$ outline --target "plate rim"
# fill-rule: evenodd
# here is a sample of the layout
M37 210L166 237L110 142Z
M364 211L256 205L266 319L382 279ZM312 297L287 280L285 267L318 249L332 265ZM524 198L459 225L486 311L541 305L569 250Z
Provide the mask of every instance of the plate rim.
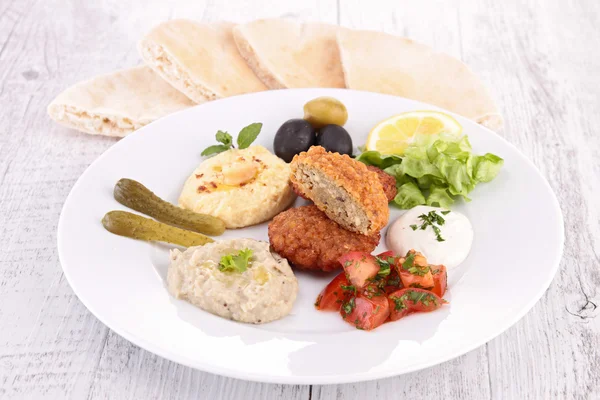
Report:
M547 291L555 277L563 257L565 240L564 217L556 194L545 177L531 160L522 153L516 146L494 131L467 118L440 107L403 97L369 91L340 88L301 88L297 89L278 89L239 95L200 104L175 112L150 123L126 136L110 146L92 162L84 170L70 190L63 204L57 226L57 250L62 271L69 285L81 303L104 325L136 346L171 361L200 371L243 380L264 383L298 385L324 385L363 382L403 375L441 364L470 352L504 333L524 317L543 296ZM83 293L76 289L72 282L72 278L65 268L63 252L66 245L61 234L64 230L65 218L65 211L72 200L73 194L93 166L99 162L118 146L143 132L147 128L164 119L178 118L182 114L206 105L236 97L274 96L288 91L301 92L321 91L328 92L353 92L405 100L417 106L446 112L463 123L472 124L494 135L514 151L514 153L533 169L551 195L550 202L557 216L559 246L548 278L543 282L542 289L517 313L495 333L490 334L440 359L421 363L401 372L387 371L372 374L367 371L346 374L310 375L267 376L261 373L257 374L247 371L243 372L236 370L208 364L204 364L201 360L193 360L181 355L174 354L126 330L107 322L108 318L95 310Z

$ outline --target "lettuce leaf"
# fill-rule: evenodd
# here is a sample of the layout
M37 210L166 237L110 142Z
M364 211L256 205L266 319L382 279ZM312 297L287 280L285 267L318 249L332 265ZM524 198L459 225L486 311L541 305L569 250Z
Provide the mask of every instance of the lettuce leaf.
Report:
M405 150L403 156L391 155L382 155L375 151L368 151L358 155L357 160L369 165L373 165L382 169L387 173L395 177L398 194L393 200L396 205L404 209L425 204L445 208L450 207L458 196L462 197L466 201L470 201L468 195L475 187L479 183L491 181L497 176L504 162L502 158L490 153L481 156L472 154L472 148L467 136L458 137L439 135L432 136L419 135Z
M438 186L432 186L430 189L429 194L427 198L426 205L436 207L445 208L449 208L454 202L454 200L449 193L446 187Z
M381 169L385 169L390 166L401 163L402 159L401 157L394 155L386 156L388 155L383 155L376 151L367 151L360 154L356 159L364 164L369 165L375 166Z
M503 164L503 159L491 153L488 153L483 156L477 156L475 161L473 161L473 177L476 181L481 182L488 182L494 179L498 174Z
M398 192L394 200L394 201L400 208L405 209L409 209L419 205L423 205L426 204L426 200L423 194L417 185L413 182L408 182L398 187Z

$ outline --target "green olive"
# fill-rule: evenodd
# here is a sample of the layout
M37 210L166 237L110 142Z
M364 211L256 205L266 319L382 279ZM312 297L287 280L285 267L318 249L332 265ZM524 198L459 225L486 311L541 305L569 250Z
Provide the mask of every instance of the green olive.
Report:
M324 126L332 124L343 126L346 122L348 118L348 113L344 104L335 98L329 97L319 97L307 102L304 106L304 119L310 123L316 130Z

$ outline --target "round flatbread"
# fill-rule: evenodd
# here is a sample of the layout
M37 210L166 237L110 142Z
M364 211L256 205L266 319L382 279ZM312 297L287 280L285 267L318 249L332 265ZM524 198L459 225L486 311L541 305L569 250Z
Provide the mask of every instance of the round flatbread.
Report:
M165 22L157 26L139 42L138 49L144 61L164 79L195 102L201 102L246 93L261 91L267 89L247 65L239 53L232 35L233 23L226 22L202 23L182 19Z
M493 130L502 128L503 122L496 105L484 83L461 61L449 55L435 51L429 47L406 38L390 35L385 33L369 31L359 31L340 28L337 37L346 84L348 88L396 95L432 104L438 106L469 118Z
M151 122L171 113L193 106L194 103L163 80L148 67L140 66L103 75L94 78L74 85L65 90L56 97L48 107L48 114L55 121L66 126L86 133L122 137Z
M303 24L283 19L262 19L234 27L234 38L241 54L248 64L256 74L270 89L289 88L322 87L345 87L336 40L336 33L339 27L332 25L317 23L309 23Z

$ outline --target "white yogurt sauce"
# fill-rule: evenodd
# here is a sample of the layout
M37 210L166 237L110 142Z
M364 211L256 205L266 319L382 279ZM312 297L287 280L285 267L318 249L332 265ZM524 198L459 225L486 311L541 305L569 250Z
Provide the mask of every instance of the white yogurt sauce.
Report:
M450 270L456 267L465 260L471 248L473 239L473 230L470 222L467 217L460 213L451 211L445 215L441 213L445 209L425 206L418 206L409 210L401 216L389 227L386 240L388 248L398 255L404 256L411 249L421 252L427 259L430 264L438 265L443 264ZM440 230L440 235L445 241L438 241L436 234L431 226L427 226L424 230L420 229L424 221L418 217L423 214L427 214L433 210L445 220L443 225L435 224ZM416 231L411 225L416 226Z

